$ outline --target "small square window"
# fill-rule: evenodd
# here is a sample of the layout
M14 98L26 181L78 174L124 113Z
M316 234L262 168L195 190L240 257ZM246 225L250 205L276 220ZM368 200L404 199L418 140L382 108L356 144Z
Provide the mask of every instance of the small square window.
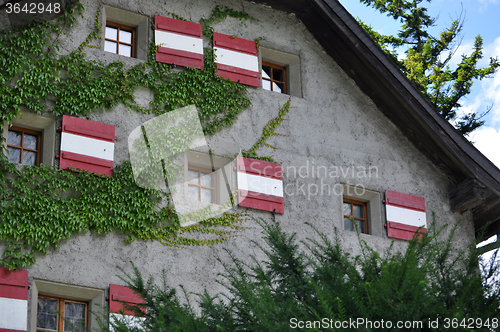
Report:
M41 144L41 132L14 126L8 129L7 143L8 157L9 162L22 164L25 165L37 166L40 164Z
M118 54L128 57L135 57L135 44L136 36L135 28L121 24L116 23L108 21L107 20L106 25L104 46L104 50L107 52Z
M344 229L350 231L356 231L357 228L360 233L369 234L369 226L368 221L367 206L366 202L363 202L351 199L343 198L343 209Z
M189 165L188 168L188 196L189 200L199 201L205 203L211 203L215 204L217 202L216 181L216 173L211 171L212 170Z
M37 323L37 332L53 331L64 332L82 332L86 331L88 316L88 304L85 302L61 298L44 296L39 295L38 299L36 323Z
M263 61L262 64L262 85L263 89L280 93L286 94L288 93L287 88L286 67Z

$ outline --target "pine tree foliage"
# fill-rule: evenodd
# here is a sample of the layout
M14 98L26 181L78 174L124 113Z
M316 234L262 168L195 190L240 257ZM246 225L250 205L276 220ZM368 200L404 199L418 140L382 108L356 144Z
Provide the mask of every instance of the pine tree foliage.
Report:
M359 22L368 33L399 66L408 78L429 100L446 120L450 121L463 135L467 135L474 130L484 124L483 116L490 110L481 113L476 110L459 116L457 112L463 104L465 97L471 93L471 88L474 82L490 76L495 73L500 64L496 58L490 58L489 65L485 67L480 67L479 62L483 57L483 40L480 35L476 36L471 54L462 54L460 63L455 67L451 65L451 61L460 43L464 20L461 16L453 22L437 36L430 35L429 29L436 24L436 19L430 16L423 4L432 0L359 0L363 3L391 17L402 24L397 36L388 36L380 34L364 22ZM398 59L398 49L403 49L406 57Z
M353 255L345 250L338 236L333 240L318 232L316 237L299 245L294 234L284 233L279 224L260 221L263 231L263 245L259 245L266 257L263 261L253 257L244 261L230 254L230 263L225 264L221 282L226 288L226 294L211 295L206 291L199 295L199 307L194 309L185 293L181 300L175 290L167 285L168 277L164 274L163 284L157 287L151 278L146 283L135 266L133 276L126 276L123 280L145 300L146 318L138 328L127 328L125 323L113 322L113 331L290 331L294 322L290 320L317 322L316 328L294 328L300 331L325 330L336 330L333 322L362 318L372 321L399 321L422 322L422 326L403 329L407 331L426 331L430 320L439 319L442 328L446 318L455 319L459 323L470 318L480 319L492 326L492 321L500 319L500 291L498 277L498 262L491 260L484 276L479 275L479 259L474 245L460 251L454 247L454 229L443 239L442 231L431 227L429 234L409 242L405 252L397 252L390 248L383 256L376 252L363 241L359 241L361 254ZM362 325L357 327L356 331L369 331L374 330ZM468 327L457 326L454 331L471 331ZM330 326L325 329L324 321L326 317ZM142 315L139 307L134 309L137 314ZM475 330L498 330L498 328L484 329Z

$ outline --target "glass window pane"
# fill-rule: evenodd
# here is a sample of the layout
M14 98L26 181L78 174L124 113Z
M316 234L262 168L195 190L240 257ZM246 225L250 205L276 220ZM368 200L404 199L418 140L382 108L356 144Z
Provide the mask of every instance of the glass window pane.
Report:
M344 217L344 229L346 230L353 231L353 224L351 220L351 219Z
M105 45L104 50L108 52L115 53L117 53L117 43L108 41L105 41Z
M38 136L24 133L24 136L23 147L34 150L38 150L37 149Z
M366 233L365 230L365 222L363 221L358 220L354 220L354 222L355 222L360 233Z
M264 66L263 64L262 69L262 77L267 78L271 78L271 67L267 66Z
M132 44L132 32L131 32L124 30L121 29L119 35L119 41L130 44Z
M201 201L204 202L208 203L212 203L214 202L213 193L214 191L211 189L209 189L201 188Z
M353 204L353 216L357 218L364 218L364 206L362 205L357 204Z
M20 163L21 150L16 148L8 147L8 151L9 153L8 158L9 162L14 163Z
M280 93L283 93L284 88L284 84L278 83L273 83L273 91Z
M23 150L23 157L22 164L25 165L32 165L30 166L36 165L37 153L30 151Z
M267 80L262 79L264 80L262 80L262 85L263 89L271 91L271 82Z
M58 318L58 314L54 312L58 310L58 299L39 298L37 306L37 327L46 329L57 330Z
M119 54L124 56L131 57L132 53L132 47L127 45L120 44L119 47Z
M106 27L105 38L115 40L117 40L117 29L115 28L110 27Z
M284 82L284 71L281 69L274 68L272 69L273 73L273 80Z
M65 320L64 327L64 332L84 332L85 330L86 308L86 304L66 301L65 303L64 316Z
M207 173L201 172L202 176L201 177L201 185L205 187L209 187L212 188L214 187L213 174L214 173Z
M188 184L188 198L189 200L198 201L200 200L199 193L199 187L193 186L189 186Z
M344 202L343 205L343 215L349 216L353 215L351 213L351 204L349 203Z
M12 145L19 146L19 147L21 146L22 134L19 132L10 130L9 129L8 134L7 144Z
M199 185L199 171L193 170L188 170L188 183Z

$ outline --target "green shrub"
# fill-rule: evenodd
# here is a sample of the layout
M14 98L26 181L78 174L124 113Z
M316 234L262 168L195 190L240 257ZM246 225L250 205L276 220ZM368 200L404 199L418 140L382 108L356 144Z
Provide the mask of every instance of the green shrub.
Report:
M257 244L265 254L267 260L248 259L244 261L237 258L229 252L231 259L229 264L225 264L221 283L227 288L228 298L221 295L211 297L206 290L199 297L199 308L195 308L189 301L186 292L181 299L175 289L167 285L168 276L164 275L163 286L157 286L150 278L146 283L136 266L132 276L125 274L124 281L145 300L146 318L139 330L146 331L304 331L321 330L326 331L341 330L372 331L376 325L385 327L377 330L394 330L417 331L438 330L491 331L498 330L500 299L499 281L495 276L498 271L498 264L495 259L488 263L482 276L479 272L479 259L474 244L463 250L455 249L453 238L454 228L446 239L442 237L441 231L432 226L427 235L409 242L405 252L396 252L390 248L383 256L370 248L364 241L360 240L360 255L354 256L345 251L338 236L332 241L326 236L316 231L318 237L304 242L304 251L297 241L295 234L286 234L277 223L259 221L263 231L263 245ZM340 329L339 323L366 319L363 324ZM114 331L130 331L135 330L115 321ZM414 326L401 329L395 325L400 321Z

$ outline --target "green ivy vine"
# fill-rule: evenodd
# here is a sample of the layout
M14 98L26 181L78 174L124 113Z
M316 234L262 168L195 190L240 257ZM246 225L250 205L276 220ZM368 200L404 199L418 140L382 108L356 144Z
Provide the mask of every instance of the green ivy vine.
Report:
M132 111L160 115L190 104L196 105L205 134L213 134L222 128L232 125L239 113L250 105L246 86L216 76L215 56L211 49L205 49L205 65L203 70L188 68L173 70L173 66L155 62L156 46L151 45L148 60L129 68L121 60L106 64L87 60L84 51L87 47L98 48L91 43L100 39L100 7L95 18L95 29L78 48L67 54L60 54L56 39L65 34L63 29L74 24L77 16L83 16L83 5L78 1L75 5L66 7L62 15L52 22L33 22L23 27L0 33L0 132L4 121L10 123L25 109L38 114L49 112L58 115L86 116L95 109L111 110L121 103ZM135 240L154 240L170 246L179 247L220 243L235 235L244 219L244 213L225 214L221 217L207 219L195 225L182 227L171 204L159 209L157 204L168 196L160 190L142 189L135 184L132 170L129 162L116 166L113 177L99 176L86 171L72 172L44 166L36 167L24 166L20 171L2 152L0 160L0 240L6 245L0 264L10 269L25 267L35 263L37 255L44 254L52 247L59 248L60 242L77 234L92 231L101 234L118 231L126 235L128 243ZM204 36L213 36L211 24L231 16L244 21L255 20L248 15L222 6L216 6L210 18L201 20ZM256 158L255 151L263 144L282 120L283 108L289 109L289 101L280 111L280 115L265 126L262 138L246 154ZM154 98L149 107L139 107L134 96L137 87L145 87L153 92ZM202 239L191 237L191 233L206 234Z
M275 162L273 158L269 156L258 156L256 152L259 148L263 146L267 146L273 149L277 149L276 147L268 143L267 144L267 139L273 136L286 136L279 133L275 133L275 131L282 122L286 114L290 111L290 107L291 99L289 99L283 106L279 108L278 116L270 121L264 126L263 131L261 136L253 146L249 149L242 152L242 156L265 161Z

